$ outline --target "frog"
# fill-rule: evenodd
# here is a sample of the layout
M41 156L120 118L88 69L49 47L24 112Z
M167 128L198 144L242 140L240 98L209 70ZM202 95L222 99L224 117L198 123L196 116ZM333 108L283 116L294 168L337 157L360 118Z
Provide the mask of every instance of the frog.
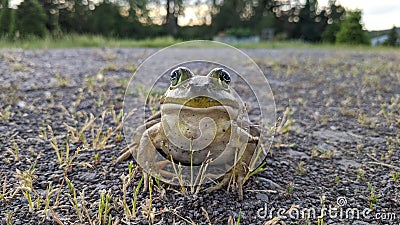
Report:
M214 168L223 169L215 176L221 181L206 191L214 191L229 185L232 181L241 201L243 197L243 186L248 178L249 167L258 145L260 131L257 125L251 123L246 115L246 107L231 86L231 76L226 69L218 67L213 69L206 75L196 75L187 67L180 66L170 72L170 85L160 99L160 110L146 120L144 124L138 127L134 133L133 143L118 157L117 162L121 162L133 155L140 166L148 168L144 170L145 182L144 186L146 187L149 174L157 174L162 177L174 176L174 171L166 171L162 169L166 164L177 163L188 166L203 167L205 162L213 164ZM161 156L165 159L155 162L156 156Z

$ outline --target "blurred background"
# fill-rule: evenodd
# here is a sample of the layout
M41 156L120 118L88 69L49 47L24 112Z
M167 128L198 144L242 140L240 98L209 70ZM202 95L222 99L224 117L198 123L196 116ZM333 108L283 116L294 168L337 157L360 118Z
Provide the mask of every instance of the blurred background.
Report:
M199 39L215 40L230 43L254 43L296 41L311 43L343 44L399 46L399 37L400 29L395 26L400 23L400 4L395 1L344 1L339 2L332 0L319 1L315 0L148 0L1 0L0 15L0 34L2 42L11 42L34 39L48 39L55 40L87 38L90 43L90 37L118 40L152 40L159 38L163 43Z

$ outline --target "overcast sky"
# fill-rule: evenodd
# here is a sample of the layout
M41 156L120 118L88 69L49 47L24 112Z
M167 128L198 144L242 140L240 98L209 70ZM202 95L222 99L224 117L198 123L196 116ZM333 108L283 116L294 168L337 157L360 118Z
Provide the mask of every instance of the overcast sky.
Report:
M346 8L351 9L361 9L363 13L363 22L367 30L383 30L392 28L394 24L396 27L400 27L400 0L338 0L337 2ZM328 0L319 0L318 2L321 7L327 4Z

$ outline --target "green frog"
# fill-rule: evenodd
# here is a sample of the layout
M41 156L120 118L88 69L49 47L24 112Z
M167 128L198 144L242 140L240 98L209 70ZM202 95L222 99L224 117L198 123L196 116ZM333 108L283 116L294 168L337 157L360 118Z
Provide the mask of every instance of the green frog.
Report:
M207 167L207 173L214 178L223 178L221 182L209 189L210 191L222 188L233 181L234 187L238 190L239 199L243 199L243 185L246 180L249 166L257 148L260 132L256 125L251 124L248 120L244 105L230 86L231 80L230 74L224 68L216 68L210 71L206 76L196 75L186 67L178 67L170 72L170 86L160 100L160 111L146 120L145 124L138 127L134 133L134 140L132 145L118 158L117 163L126 159L133 154L137 162L143 169L147 180L148 174L158 177L167 182L177 178L177 165L183 166L187 169L183 176L193 176L193 172L204 175L204 168Z

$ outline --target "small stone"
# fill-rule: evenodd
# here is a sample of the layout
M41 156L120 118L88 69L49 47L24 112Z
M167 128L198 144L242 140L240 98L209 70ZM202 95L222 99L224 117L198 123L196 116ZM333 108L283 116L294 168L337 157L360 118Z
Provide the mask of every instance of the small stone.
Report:
M16 103L18 107L23 108L26 106L26 102L21 100L22 101L19 101Z
M259 176L258 179L261 183L266 184L266 186L272 189L283 189L281 188L283 187L269 179Z

